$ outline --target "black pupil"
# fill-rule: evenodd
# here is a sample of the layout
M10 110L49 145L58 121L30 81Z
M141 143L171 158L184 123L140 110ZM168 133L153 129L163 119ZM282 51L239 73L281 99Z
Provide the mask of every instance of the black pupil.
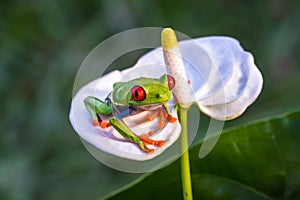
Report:
M139 90L135 90L134 94L136 99L138 99L139 96L138 91Z

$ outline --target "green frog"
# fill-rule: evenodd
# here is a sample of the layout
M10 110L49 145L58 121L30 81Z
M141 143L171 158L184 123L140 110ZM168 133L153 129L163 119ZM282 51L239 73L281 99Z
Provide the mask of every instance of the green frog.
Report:
M107 98L103 101L95 97L89 96L84 99L84 103L87 110L91 115L93 119L91 124L105 128L111 126L121 134L125 139L138 145L145 153L153 153L155 149L147 148L149 144L156 146L160 146L164 145L164 140L153 140L149 138L151 131L145 136L138 136L124 123L123 118L145 111L150 111L161 107L165 112L167 121L173 123L178 119L172 116L168 108L167 103L172 98L172 90L175 86L175 80L171 75L163 74L159 79L142 77L125 82L118 82L114 83L112 92L108 94ZM102 116L108 116L110 120L105 121Z

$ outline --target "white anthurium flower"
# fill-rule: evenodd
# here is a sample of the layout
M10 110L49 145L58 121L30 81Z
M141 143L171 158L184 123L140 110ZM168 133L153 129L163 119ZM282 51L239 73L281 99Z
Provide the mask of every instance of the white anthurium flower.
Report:
M216 119L223 120L232 119L243 113L246 109L258 96L262 88L262 76L255 64L252 55L248 52L244 51L237 40L229 37L223 37L213 36L181 41L178 43L186 74L187 84L190 88L188 92L179 97L183 100L184 104L195 102L197 103L202 112ZM165 127L150 138L157 140L164 140L165 144L160 147L152 147L155 151L150 154L143 152L136 144L127 141L115 130L111 127L103 129L91 125L92 118L86 109L83 102L85 97L90 96L94 96L100 99L104 100L109 93L113 90L113 84L116 82L137 78L137 75L142 73L146 66L154 67L153 74L139 75L157 78L166 73L165 62L162 48L157 48L142 56L134 66L124 71L114 71L100 78L89 83L80 89L73 98L70 113L70 120L74 128L81 138L104 152L123 158L141 161L151 159L161 154L176 141L179 137L181 129L178 119L175 123L166 122ZM124 120L129 128L138 135L147 133L147 131L155 128L159 122L157 120L149 121L146 120L148 113L146 112L134 116L128 117ZM177 117L176 109L174 111L174 99L171 99L168 104L173 116ZM131 77L131 73L141 71L141 73L134 73Z

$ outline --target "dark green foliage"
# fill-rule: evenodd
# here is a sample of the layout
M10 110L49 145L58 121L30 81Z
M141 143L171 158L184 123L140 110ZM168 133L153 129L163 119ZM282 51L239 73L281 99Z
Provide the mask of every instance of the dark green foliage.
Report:
M190 156L193 190L194 199L300 199L300 159L299 155L300 151L300 111L289 115L276 118L267 119L263 121L224 131L214 149L204 159L199 159L198 155L201 144L201 142L193 147L190 151ZM175 163L148 176L143 181L122 192L109 199L150 199L150 197L155 197L155 199L177 199L182 196L179 170L179 163L177 160Z
M240 118L225 125L231 126L259 118L294 110L300 108L299 96L300 50L299 26L300 12L300 1L296 0L258 1L238 1L234 0L224 1L215 0L209 1L159 1L105 1L90 0L84 1L60 1L56 0L40 1L13 0L0 3L0 111L0 199L26 200L37 199L97 199L131 181L140 175L117 172L102 165L88 153L69 123L68 115L74 81L77 70L87 54L98 44L110 36L131 28L149 26L171 27L192 37L211 35L230 35L240 40L243 46L254 54L257 64L263 73L265 81L263 92L256 103ZM125 68L132 65L146 51L136 51L123 56L112 63L108 71ZM235 182L227 182L223 179L206 182L193 176L195 187L203 188L203 184L214 185L218 182L226 182L226 190L236 186ZM290 188L300 180L298 172L286 175L291 181L285 187ZM169 175L167 185L177 188L180 193L180 186L175 177ZM270 164L277 158L268 158L263 164L273 170L280 166ZM290 153L288 159L295 162L298 154ZM199 169L205 170L203 162L210 162L208 157L202 161ZM286 142L284 148L291 151L290 147L296 144ZM257 189L266 187L260 179L257 184ZM294 168L297 163L290 162L285 168ZM278 191L268 190L276 195L284 190L280 187ZM205 119L201 118L201 129L206 126ZM283 175L279 174L273 184L281 180ZM234 173L237 177L242 169L237 168ZM243 180L247 183L253 183L249 174L250 178ZM179 169L174 167L172 174L177 174ZM293 194L293 189L285 190L287 194ZM298 124L289 124L296 130ZM150 188L156 184L151 183L146 187ZM169 193L167 192L156 192L161 195ZM269 178L267 173L260 177ZM267 152L274 150L271 145ZM201 176L208 179L210 174ZM193 171L198 167L193 164ZM241 188L241 194L245 190Z

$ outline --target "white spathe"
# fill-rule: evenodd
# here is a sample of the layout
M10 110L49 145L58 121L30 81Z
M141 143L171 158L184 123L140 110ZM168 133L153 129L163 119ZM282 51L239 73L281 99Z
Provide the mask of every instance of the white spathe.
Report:
M201 111L213 118L223 120L232 119L242 114L248 106L252 104L261 92L263 82L262 75L255 65L253 57L249 52L244 51L237 40L229 37L223 37L213 36L181 41L179 42L179 46L185 66L187 77L190 83L191 93L190 101L196 101ZM83 101L86 96L94 96L100 99L104 100L108 93L112 91L115 82L137 78L145 69L150 66L152 70L150 74L146 73L141 76L157 78L166 72L162 48L157 48L142 56L134 66L124 71L114 71L104 76L89 83L80 89L73 98L70 111L70 120L73 127L80 137L97 148L103 151L119 157L140 161L151 159L161 154L179 138L181 128L179 123L168 123L166 127L160 132L154 135L152 139L164 140L167 142L161 147L150 147L155 149L154 154L148 154L144 152L135 144L124 140L112 127L105 129L101 129L98 127L93 127L91 123L91 117L85 108ZM149 129L142 124L134 130L138 132ZM173 98L169 103L173 116L177 117L175 110L171 108L174 104Z

